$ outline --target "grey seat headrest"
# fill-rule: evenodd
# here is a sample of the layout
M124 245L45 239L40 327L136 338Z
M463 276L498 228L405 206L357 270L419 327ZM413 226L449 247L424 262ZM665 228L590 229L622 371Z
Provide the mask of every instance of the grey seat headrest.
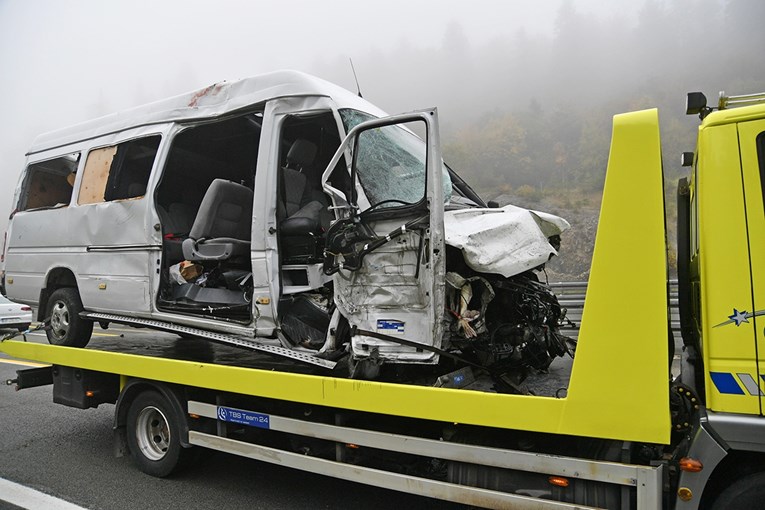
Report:
M294 166L301 168L312 164L316 155L318 148L314 143L304 139L296 139L293 143L286 157L287 164L290 166Z

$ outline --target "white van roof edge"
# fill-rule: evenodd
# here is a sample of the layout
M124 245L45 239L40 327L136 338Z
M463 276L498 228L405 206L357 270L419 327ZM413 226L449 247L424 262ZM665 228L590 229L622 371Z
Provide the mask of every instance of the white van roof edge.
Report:
M384 112L372 104L340 86L308 74L291 70L282 70L234 81L223 81L204 88L111 114L68 127L39 135L34 141L27 155L38 153L85 140L136 127L159 123L185 121L215 117L275 98L291 96L329 96L342 107L355 108L377 116L385 116Z

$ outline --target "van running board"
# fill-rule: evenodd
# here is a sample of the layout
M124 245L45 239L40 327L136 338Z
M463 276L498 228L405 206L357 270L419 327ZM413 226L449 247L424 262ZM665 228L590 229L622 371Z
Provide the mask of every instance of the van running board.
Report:
M91 312L81 312L80 317L95 321L105 321L131 325L135 325L168 332L191 335L218 342L268 353L274 355L287 358L328 369L332 369L336 366L336 362L320 358L314 355L282 347L265 344L260 342L232 335L220 333L154 320Z

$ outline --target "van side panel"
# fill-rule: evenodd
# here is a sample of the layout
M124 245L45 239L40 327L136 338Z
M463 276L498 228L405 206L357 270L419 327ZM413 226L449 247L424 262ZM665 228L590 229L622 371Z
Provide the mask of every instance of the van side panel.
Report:
M112 135L55 150L67 154L77 149L82 155L73 187L72 199L68 206L44 210L30 210L16 213L9 225L5 266L8 297L17 301L39 306L44 289L49 295L56 286L70 286L72 279L56 284L59 278L50 276L69 272L73 275L84 307L88 310L149 315L152 310L152 285L161 254L161 233L152 226L158 221L151 205L156 172L160 162L161 146L154 159L147 188L134 198L116 199L78 205L86 160L91 150L133 139L160 134L161 128L150 126Z
M149 313L151 308L149 276L152 258L158 258L161 248L158 244L152 247L146 225L146 218L148 214L148 198L144 198L94 204L71 208L69 242L80 251L80 262L78 266L78 284L84 307L89 310L104 311Z
M9 298L37 306L41 289L46 287L48 274L56 268L69 268L75 276L84 307L91 310L149 312L149 271L151 260L159 255L159 247L151 247L148 242L144 218L147 213L146 199L139 199L42 211L22 212L14 216L6 263L6 279Z
M35 306L39 304L40 290L45 287L46 276L51 268L62 267L71 270L76 266L78 257L77 252L81 250L59 242L55 244L53 238L68 239L68 208L15 213L8 230L7 249L5 264L6 278L6 292L10 299Z

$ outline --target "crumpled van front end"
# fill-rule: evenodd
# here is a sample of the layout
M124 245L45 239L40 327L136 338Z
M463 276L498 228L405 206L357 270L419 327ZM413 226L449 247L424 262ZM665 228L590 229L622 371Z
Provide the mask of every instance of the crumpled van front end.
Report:
M441 161L435 110L380 119L344 112L349 133L324 175L325 191L332 197L337 219L327 233L324 268L333 277L336 326L346 320L350 331L351 373L366 378L378 376L384 364L437 364L446 356L493 370L547 368L555 357L571 353L573 344L557 331L566 314L549 288L538 281L535 272L557 253L561 233L570 227L565 220L554 215L513 206L488 209L471 189ZM327 183L343 154L349 159L352 187L342 191ZM426 133L422 140L414 132Z

